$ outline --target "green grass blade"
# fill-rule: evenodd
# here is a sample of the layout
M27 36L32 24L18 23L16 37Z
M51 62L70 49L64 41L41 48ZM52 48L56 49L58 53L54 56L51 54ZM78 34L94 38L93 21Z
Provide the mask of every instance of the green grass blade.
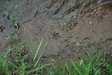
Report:
M10 73L9 70L8 66L8 62L7 57L4 57L4 60L2 66L3 64L2 68L4 73L7 75Z
M84 73L85 74L89 73L88 72L88 69L85 63L84 64L84 60L82 60L82 64L80 65L82 69L82 70Z
M68 67L67 63L65 63L65 67L68 74L66 75L73 75L73 73L69 66Z
M76 71L79 75L82 75L79 69L76 64L72 61L71 62L74 67Z
M10 53L14 48L10 49L2 55L2 57Z
M63 73L63 69L61 68L60 70L60 67L55 67L52 63L53 70L54 68L55 75L65 75Z
M27 40L26 43L29 49L34 56L34 54L33 49L29 42Z
M14 68L19 69L19 67L11 62L10 61L10 66L12 66Z
M38 41L34 40L34 42L33 46L34 44L33 49L36 50L37 46L37 42Z
M93 74L95 75L99 75L100 74L100 70L98 70Z
M92 58L88 61L90 61L88 65L88 74L89 74L92 68L93 63L93 59L95 58Z
M36 67L39 61L42 56L45 49L44 47L44 49L41 53L34 66L35 67Z
M91 59L88 65L88 69L91 69L92 67L93 59Z
M24 41L20 43L14 47L10 49L2 55L2 57L8 54L13 50L19 46L20 45L24 43L26 41Z
M50 64L46 64L40 67L38 67L28 72L29 73L36 71L38 71L44 68L49 65L52 65Z
M33 60L35 60L40 50L40 48L44 39L42 37L42 40L41 40L36 52L36 53Z

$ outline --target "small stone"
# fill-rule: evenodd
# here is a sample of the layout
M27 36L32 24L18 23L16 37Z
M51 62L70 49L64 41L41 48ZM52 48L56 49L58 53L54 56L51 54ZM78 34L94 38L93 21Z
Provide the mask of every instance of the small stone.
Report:
M91 20L89 23L92 24Z

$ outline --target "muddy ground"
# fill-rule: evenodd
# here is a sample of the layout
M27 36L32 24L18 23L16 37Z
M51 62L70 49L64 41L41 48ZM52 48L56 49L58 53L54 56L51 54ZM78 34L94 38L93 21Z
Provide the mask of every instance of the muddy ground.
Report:
M84 55L87 51L95 52L101 50L99 51L104 52L106 49L108 53L112 54L112 10L112 0L0 0L0 8L2 8L1 12L0 13L0 52L1 54L5 52L13 46L23 41L24 40L28 40L32 45L33 47L33 41L37 41L38 44L42 37L44 40L43 46L47 43L45 52L44 53L42 58L45 63L54 62L59 62L70 61L71 59L75 59L79 58Z

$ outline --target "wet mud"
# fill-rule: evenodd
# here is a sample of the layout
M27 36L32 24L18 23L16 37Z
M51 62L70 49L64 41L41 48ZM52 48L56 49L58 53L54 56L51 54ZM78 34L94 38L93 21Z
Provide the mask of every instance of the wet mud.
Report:
M112 52L112 1L110 0L1 0L0 4L0 8L4 9L0 12L0 53L2 54L15 45L16 45L24 40L28 40L32 45L33 47L33 43L34 39L38 44L41 39L41 38L45 38L43 44L47 43L45 52L44 53L42 59L45 63L53 62L56 63L60 63L64 61L68 62L69 61L73 59L78 59L82 56L88 51L90 51L94 52L107 50L108 54Z

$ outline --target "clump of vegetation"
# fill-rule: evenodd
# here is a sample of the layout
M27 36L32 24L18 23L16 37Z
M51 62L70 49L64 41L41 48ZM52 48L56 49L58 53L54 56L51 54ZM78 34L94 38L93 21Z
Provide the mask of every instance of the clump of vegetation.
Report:
M0 75L112 75L112 63L111 59L110 62L105 62L105 55L100 54L102 53L97 53L92 55L88 53L87 54L87 55L78 61L71 61L70 63L66 63L60 66L56 66L52 63L53 64L45 64L39 63L40 60L45 49L44 47L42 51L41 52L41 48L43 40L44 39L42 39L39 44L38 47L36 43L34 43L34 47L33 47L28 43L30 42L24 41L22 42L16 46L8 50L7 52L0 56ZM26 52L25 54L25 47L29 47L28 48L31 53L33 57L33 59L29 59L28 57L28 53ZM17 53L19 54L14 54L10 53L12 52L16 49L18 49L15 51L18 51L13 53ZM36 52L34 52L35 50L33 49L36 49Z
M44 64L40 65L39 62L44 50L40 53L39 54L41 46L43 41L43 38L40 42L39 46L37 48L36 52L34 53L33 49L30 44L26 41L24 41L13 48L8 50L7 52L0 56L0 75L16 75L14 74L19 75L27 75L35 73L37 73L42 69L51 64ZM26 43L33 56L34 57L32 61L28 61L27 54L24 53L23 55L21 50L24 48L24 43ZM13 56L14 54L12 56L9 54L11 54L11 51L15 50L13 49L18 49L19 51L19 55L17 56ZM9 59L10 55L12 58L12 61L11 59L10 57ZM21 49L20 47L21 45ZM18 58L19 56L19 60Z
M101 55L100 53L96 53L96 54L90 56L90 54L78 61L71 61L68 65L66 62L63 66L59 66L55 67L54 64L50 70L47 71L49 72L50 71L51 74L48 75L112 75L112 62L111 64L107 62L105 62L105 55Z

